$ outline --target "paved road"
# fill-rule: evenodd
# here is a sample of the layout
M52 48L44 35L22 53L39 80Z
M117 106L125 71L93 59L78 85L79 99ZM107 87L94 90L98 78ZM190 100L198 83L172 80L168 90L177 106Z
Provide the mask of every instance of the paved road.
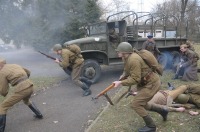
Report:
M30 49L28 50L5 53L0 53L0 56L5 57L9 63L16 63L28 68L32 71L32 76L54 76L61 77L65 78L65 79L50 87L36 92L36 95L33 96L32 99L44 115L44 119L40 120L33 118L31 110L21 102L17 104L11 109L8 111L7 118L6 132L83 132L88 125L90 121L95 119L98 114L107 103L103 97L98 99L98 103L91 102L91 97L97 94L106 87L113 81L118 79L118 78L121 73L122 67L104 67L103 69L101 81L91 86L92 96L82 97L82 90L74 85L71 81L69 77L63 72L59 66L52 61L51 61ZM116 92L111 92L110 95L112 95Z

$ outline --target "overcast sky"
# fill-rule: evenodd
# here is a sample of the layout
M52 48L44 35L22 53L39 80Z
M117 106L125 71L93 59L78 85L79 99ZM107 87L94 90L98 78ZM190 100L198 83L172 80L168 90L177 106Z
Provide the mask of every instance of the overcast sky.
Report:
M156 5L160 3L164 3L163 2L168 0L124 0L124 2L126 2L130 3L130 10L132 10L136 12L142 12L140 11L144 12L147 12L151 11L152 8ZM113 0L103 0L103 3L111 3L109 2Z
M126 0L124 1L129 1L131 6L130 5L130 9L131 9L137 12L142 12L140 11L144 12L148 12L151 11L152 8L156 6L155 5L162 3L167 0Z

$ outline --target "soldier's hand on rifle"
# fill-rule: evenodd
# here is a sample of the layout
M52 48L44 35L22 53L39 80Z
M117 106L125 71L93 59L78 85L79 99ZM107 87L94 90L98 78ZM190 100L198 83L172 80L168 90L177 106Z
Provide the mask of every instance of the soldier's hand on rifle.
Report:
M57 63L59 63L60 62L58 58L56 58L55 61Z
M118 87L121 83L121 81L114 81L113 83L116 85L113 87Z

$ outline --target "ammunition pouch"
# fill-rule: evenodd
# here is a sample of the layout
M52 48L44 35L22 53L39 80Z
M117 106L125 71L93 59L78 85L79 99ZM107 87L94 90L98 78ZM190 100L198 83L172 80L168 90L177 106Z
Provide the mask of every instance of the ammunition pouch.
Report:
M153 71L149 71L151 72L148 72L145 76L141 78L141 81L139 85L142 86L146 85L148 81L151 77L151 76L153 73Z

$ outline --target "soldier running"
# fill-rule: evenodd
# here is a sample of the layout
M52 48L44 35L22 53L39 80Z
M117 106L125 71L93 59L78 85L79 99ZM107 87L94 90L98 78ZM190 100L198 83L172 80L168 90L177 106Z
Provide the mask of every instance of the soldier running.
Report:
M9 90L9 84L14 87L14 92L0 104L0 132L4 132L6 124L6 118L7 110L17 103L23 100L24 104L25 104L35 113L35 117L41 119L43 118L43 116L39 110L38 110L34 104L30 102L30 98L33 92L33 84L30 80L29 78L30 74L30 71L16 64L6 64L6 60L2 58L0 58L0 94L5 97L8 94Z
M132 107L139 116L141 116L146 124L146 126L139 129L139 132L155 132L156 130L156 126L154 122L150 116L147 112L145 108L147 104L147 102L151 100L154 95L159 91L161 87L161 83L160 78L158 74L152 71L152 70L145 62L137 53L133 52L133 49L130 43L126 42L121 42L118 46L116 50L118 54L118 57L121 57L124 62L124 71L120 78L124 77L128 77L127 78L121 81L114 81L115 87L121 86L120 85L120 84L124 86L131 86L137 84L137 87L138 93L134 98L132 103ZM154 106L148 109L150 110L158 113L163 117L163 121L167 119L168 111L159 107Z

